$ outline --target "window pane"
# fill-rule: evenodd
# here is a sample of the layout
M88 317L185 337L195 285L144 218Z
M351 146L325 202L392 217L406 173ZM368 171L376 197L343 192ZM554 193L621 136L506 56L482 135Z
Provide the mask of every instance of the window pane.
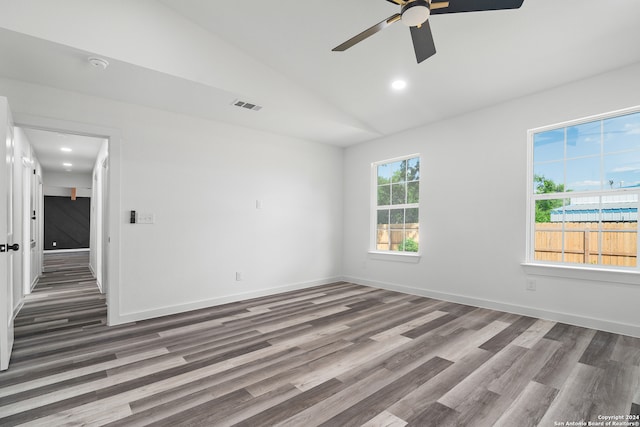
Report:
M574 126L568 127L566 133L566 157L569 158L592 155L600 155L601 151L601 121L596 121Z
M377 213L377 222L378 226L382 224L387 225L385 224L389 224L389 210L385 209L386 210L378 210Z
M600 264L605 265L633 267L637 267L638 222L638 194L619 194L621 195L605 196L602 197L602 251Z
M562 161L557 162L538 164L534 164L534 185L533 192L538 194L562 191L564 191L564 165Z
M399 224L403 226L404 226L404 209L391 209L390 212L390 224L394 225L398 225Z
M535 259L540 260L591 265L620 266L633 267L637 266L638 212L638 194L621 194L610 196L575 197L564 201L557 199L536 202Z
M534 162L543 162L555 160L562 160L564 157L564 128L562 129L552 130L535 134L534 137Z
M417 208L410 208L406 209L406 221L408 229L410 225L415 223L416 227L419 222L419 209Z
M540 200L536 201L535 208L535 217L536 223L562 222L564 213L563 206L564 204L563 199L550 199L548 200Z
M598 238L597 240L598 221L594 222L565 222L564 243L564 262L568 263L591 264L597 264L598 258Z
M376 244L376 250L389 250L389 230L388 226L379 226L376 231L377 231Z
M604 155L605 188L610 189L627 188L640 186L640 151L627 152L623 154Z
M378 186L377 199L377 205L380 206L387 206L391 204L391 186L389 185L380 185L382 186Z
M389 164L391 168L391 172L392 182L406 182L406 161L404 160L396 162Z
M603 120L604 138L604 152L607 153L632 149L638 149L640 146L640 113L635 113L609 119Z
M567 191L580 191L597 190L602 189L600 177L600 157L592 157L588 158L567 160L566 165L566 177L567 183L566 187Z
M394 205L399 204L405 204L406 202L405 192L406 188L406 184L405 183L402 183L398 184L392 184L392 203L390 203Z
M563 246L562 223L564 216L563 199L552 199L550 200L537 200L535 206L535 229L534 256L535 260L551 261L562 262Z
M420 176L420 159L418 158L414 158L407 160L407 181L415 181L419 180Z
M419 182L415 181L417 182L409 182L407 185L407 203L418 203L419 201Z
M382 164L377 167L378 184L386 184L390 183L391 172L391 168L389 164Z
M398 251L402 250L402 246L401 245L403 241L404 236L404 232L402 229L398 230L392 229L391 232L391 241L390 246L392 251Z

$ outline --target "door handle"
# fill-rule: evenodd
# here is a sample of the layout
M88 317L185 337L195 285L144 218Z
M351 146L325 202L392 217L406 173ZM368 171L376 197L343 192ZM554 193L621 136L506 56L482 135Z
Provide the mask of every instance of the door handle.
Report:
M11 250L16 251L20 250L19 249L19 244L15 243L11 245L9 244L0 244L0 252L7 252Z

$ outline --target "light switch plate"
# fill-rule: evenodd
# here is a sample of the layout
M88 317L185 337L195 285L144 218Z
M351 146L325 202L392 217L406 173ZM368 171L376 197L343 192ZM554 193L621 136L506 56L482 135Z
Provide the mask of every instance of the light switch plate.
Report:
M138 213L137 216L137 223L140 224L154 224L154 220L155 220L154 214L148 213Z

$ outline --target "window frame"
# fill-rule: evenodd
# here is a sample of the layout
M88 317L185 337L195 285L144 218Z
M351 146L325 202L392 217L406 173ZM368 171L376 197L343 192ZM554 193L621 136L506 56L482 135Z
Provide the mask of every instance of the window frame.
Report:
M422 156L418 153L411 154L377 161L371 163L370 185L371 189L370 196L370 240L368 253L372 259L392 260L404 262L416 262L421 258L423 245L419 241L418 252L384 250L377 249L377 234L378 206L377 202L378 198L378 166L393 163L400 161L417 158L421 168L422 168ZM413 208L418 208L418 234L420 237L420 212L421 196L419 196L418 203L409 203L387 206L397 206L404 209ZM420 176L417 182L420 183L422 179L422 169L420 170ZM418 194L421 193L421 185L419 184Z
M640 284L640 244L640 222L638 229L638 239L636 261L636 266L626 267L622 266L582 264L577 263L537 260L535 258L535 205L538 200L578 197L598 196L602 197L625 194L637 194L640 199L640 188L624 188L613 190L567 191L560 193L535 194L533 190L534 186L534 135L551 130L560 129L592 122L605 120L631 114L640 113L640 106L627 108L531 129L527 130L526 229L526 258L522 265L526 273L537 275L612 282L631 284ZM566 154L562 161L566 161Z

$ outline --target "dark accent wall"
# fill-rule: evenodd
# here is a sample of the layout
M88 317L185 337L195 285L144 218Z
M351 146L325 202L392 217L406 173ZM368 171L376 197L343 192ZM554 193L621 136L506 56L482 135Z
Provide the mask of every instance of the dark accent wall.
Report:
M61 249L70 249L89 248L90 234L90 198L82 197L72 201L70 197L48 196L44 196L44 250ZM52 246L55 240L57 246Z

